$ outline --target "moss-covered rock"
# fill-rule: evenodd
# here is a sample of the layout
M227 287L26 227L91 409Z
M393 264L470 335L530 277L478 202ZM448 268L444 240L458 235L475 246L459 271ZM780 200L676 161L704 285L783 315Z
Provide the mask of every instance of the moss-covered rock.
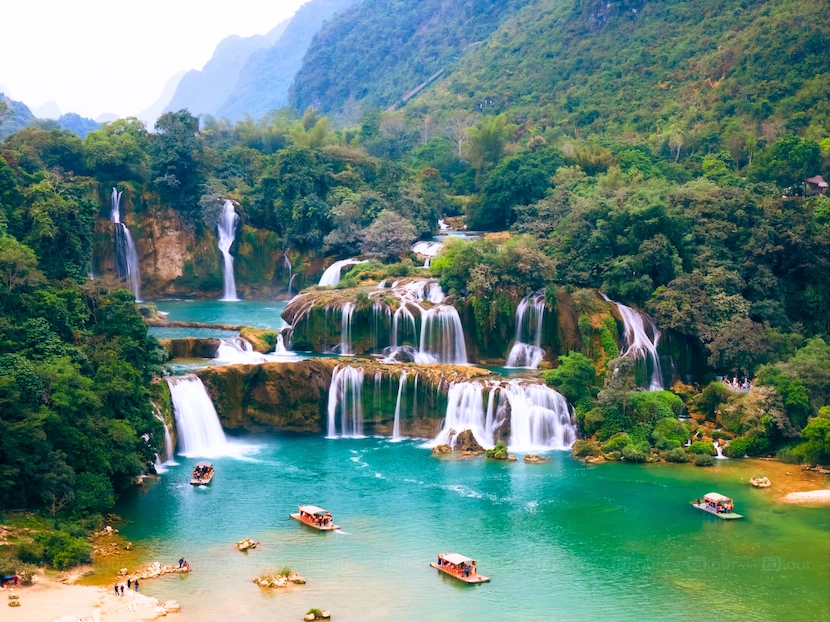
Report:
M272 351L276 345L278 334L275 330L244 326L240 330L240 337L251 343L254 350L261 353L267 353Z
M193 359L194 358L215 358L217 350L221 343L219 339L207 338L190 338L164 339L160 339L159 342L168 352L171 358Z

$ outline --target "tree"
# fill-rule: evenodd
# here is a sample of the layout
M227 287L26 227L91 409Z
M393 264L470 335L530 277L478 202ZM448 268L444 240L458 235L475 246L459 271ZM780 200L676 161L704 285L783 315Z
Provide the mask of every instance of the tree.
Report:
M503 155L505 147L516 128L516 126L508 122L507 116L503 113L497 116L486 116L480 126L469 128L470 150L470 159L472 164L482 176L495 166Z
M471 115L462 111L456 111L452 115L444 124L443 133L452 143L455 147L458 158L465 159L467 154L466 149L469 139L469 131L475 122L475 118Z
M555 388L573 404L577 404L588 398L593 397L596 378L596 370L591 359L580 353L571 351L570 353L558 357L559 365L556 369L545 371L545 382Z
M37 268L37 258L32 250L11 237L5 235L0 237L0 299L5 303L10 295L17 294L23 291L30 291L45 281L43 274Z
M390 258L398 258L410 249L417 236L415 226L404 218L389 210L384 210L366 230L361 248L364 253L371 256Z
M788 134L761 150L755 158L751 170L751 176L758 181L772 181L783 187L802 183L805 178L818 172L821 168L822 162L819 144L808 138L801 138L792 134Z
M771 349L762 326L747 318L740 318L736 317L718 331L714 339L707 346L710 352L709 362L714 368L736 374L741 373L748 376L752 376L756 368L764 359Z
M196 208L200 194L199 189L204 182L202 168L202 143L199 133L199 120L186 110L175 112L169 112L161 116L155 124L157 134L154 138L151 151L154 182L163 196L174 207L185 212Z

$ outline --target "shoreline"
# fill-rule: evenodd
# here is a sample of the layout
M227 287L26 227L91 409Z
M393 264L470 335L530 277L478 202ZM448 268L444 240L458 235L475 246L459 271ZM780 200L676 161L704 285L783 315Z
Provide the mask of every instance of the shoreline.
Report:
M149 622L170 614L172 610L168 612L157 599L135 591L125 591L124 596L116 596L112 589L99 586L83 585L75 584L72 579L79 577L84 567L74 568L67 584L53 578L41 570L36 576L37 581L32 586L21 586L0 590L0 595L9 595L14 594L19 596L20 607L8 607L2 620L26 622L125 622Z

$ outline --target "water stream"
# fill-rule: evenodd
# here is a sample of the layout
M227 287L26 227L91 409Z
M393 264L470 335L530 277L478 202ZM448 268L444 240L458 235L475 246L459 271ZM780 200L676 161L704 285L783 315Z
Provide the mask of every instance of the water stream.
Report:
M545 294L543 290L521 300L516 311L516 331L513 346L507 358L506 367L513 368L522 368L537 369L544 357L545 353L541 346L543 324L545 304Z
M235 211L234 206L232 201L226 199L217 225L218 233L218 246L223 256L224 263L223 276L223 282L224 284L222 301L238 301L234 274L233 259L230 250L235 240L236 229L239 218Z
M113 186L111 198L111 215L110 219L115 225L114 229L116 250L116 272L119 278L124 279L128 282L130 289L133 293L137 302L140 302L140 275L136 249L129 230L125 224L121 222L120 207L122 194Z
M657 346L660 338L660 332L649 315L617 302L611 300L604 296L605 300L617 306L624 323L624 346L621 352L622 356L630 356L636 360L645 362L648 381L647 390L660 390L665 389Z

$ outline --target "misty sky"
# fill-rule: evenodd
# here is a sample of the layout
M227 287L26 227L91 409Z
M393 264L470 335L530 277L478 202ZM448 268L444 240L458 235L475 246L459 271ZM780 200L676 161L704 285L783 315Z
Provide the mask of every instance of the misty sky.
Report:
M0 82L15 100L37 107L50 100L55 101L62 112L74 112L93 118L105 112L124 116L139 113L156 101L166 81L180 69L202 68L221 39L232 34L246 36L265 33L279 22L292 15L306 0L236 0L220 2L212 0L24 0L4 4L0 43Z

